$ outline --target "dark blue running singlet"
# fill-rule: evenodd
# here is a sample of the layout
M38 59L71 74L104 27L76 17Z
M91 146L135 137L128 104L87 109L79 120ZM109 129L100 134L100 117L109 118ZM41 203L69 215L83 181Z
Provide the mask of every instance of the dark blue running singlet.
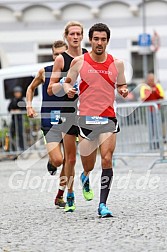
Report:
M50 78L52 73L53 65L43 68L45 69L45 81L43 85L42 86L42 98L41 115L41 128L44 129L48 129L48 130L52 127L51 120L51 116L50 114L52 110L60 110L61 108L62 107L58 107L58 103L60 100L60 102L64 100L63 96L54 96L56 95L49 96L47 92L48 84L49 86ZM48 105L51 104L51 106Z

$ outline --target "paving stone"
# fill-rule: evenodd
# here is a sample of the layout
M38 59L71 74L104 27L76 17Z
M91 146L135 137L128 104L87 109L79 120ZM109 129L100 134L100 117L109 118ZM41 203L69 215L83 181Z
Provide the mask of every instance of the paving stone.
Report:
M96 252L101 251L124 252L128 251L133 252L148 252L167 251L167 213L166 209L167 201L167 173L166 164L156 166L150 172L148 169L155 158L126 158L128 165L124 165L120 160L116 160L116 164L114 168L114 179L108 201L108 207L112 210L114 217L106 219L98 219L97 212L100 185L99 181L101 173L100 160L98 156L95 168L91 175L90 180L95 193L95 197L93 201L87 202L83 199L79 178L82 168L79 156L77 158L75 183L76 207L75 213L66 213L61 209L56 209L54 205L54 198L57 190L59 173L53 177L49 176L46 171L47 159L35 160L25 160L21 162L23 169L18 163L13 161L0 163L0 252L65 252L84 252L89 251Z

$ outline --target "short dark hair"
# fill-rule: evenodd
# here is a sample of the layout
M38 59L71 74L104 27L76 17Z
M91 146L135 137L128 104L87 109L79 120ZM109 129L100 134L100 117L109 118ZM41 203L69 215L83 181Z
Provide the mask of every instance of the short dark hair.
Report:
M66 43L62 40L58 40L54 42L52 46L52 51L54 47L55 48L59 48L65 46L67 50L67 48L68 48Z
M89 39L92 40L93 34L94 31L103 32L103 31L106 32L107 36L107 41L109 41L110 37L110 30L106 24L100 23L96 23L98 24L94 24L89 30Z

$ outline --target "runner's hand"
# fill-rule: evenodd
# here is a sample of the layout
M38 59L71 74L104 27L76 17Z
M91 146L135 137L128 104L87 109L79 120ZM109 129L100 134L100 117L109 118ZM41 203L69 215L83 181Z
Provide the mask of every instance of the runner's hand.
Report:
M38 115L35 110L31 107L27 107L27 116L31 118L33 118L37 116Z
M72 88L70 89L69 89L67 93L68 97L69 98L73 98L77 92L76 89L77 88Z
M117 89L118 93L125 98L128 94L129 92L126 84L124 85L118 86Z

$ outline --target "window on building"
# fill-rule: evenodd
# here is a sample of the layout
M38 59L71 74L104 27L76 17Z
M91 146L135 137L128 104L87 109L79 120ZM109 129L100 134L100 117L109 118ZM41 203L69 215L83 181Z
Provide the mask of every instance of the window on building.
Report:
M141 55L137 52L133 52L132 51L131 56L132 59L131 59L133 71L133 77L134 79L143 78L144 75L143 70L143 55ZM147 66L148 72L154 72L154 57L153 53L146 55L147 59Z
M46 62L53 61L52 54L52 44L46 43L48 44L44 43L46 44L38 44L37 53L37 62L40 63Z
M15 86L19 86L22 87L23 93L24 98L26 95L27 88L32 81L34 77L32 76L26 76L24 77L19 77L4 79L4 88L5 98L7 99L11 99L13 96L13 90ZM37 96L38 94L38 89L35 89L35 94L33 95Z
M87 48L91 48L91 43L89 42L85 42L85 47Z
M137 46L138 45L138 41L132 41L132 46Z
M38 55L38 63L48 62L53 61L52 55Z
M50 44L39 44L39 49L51 49L52 45Z

